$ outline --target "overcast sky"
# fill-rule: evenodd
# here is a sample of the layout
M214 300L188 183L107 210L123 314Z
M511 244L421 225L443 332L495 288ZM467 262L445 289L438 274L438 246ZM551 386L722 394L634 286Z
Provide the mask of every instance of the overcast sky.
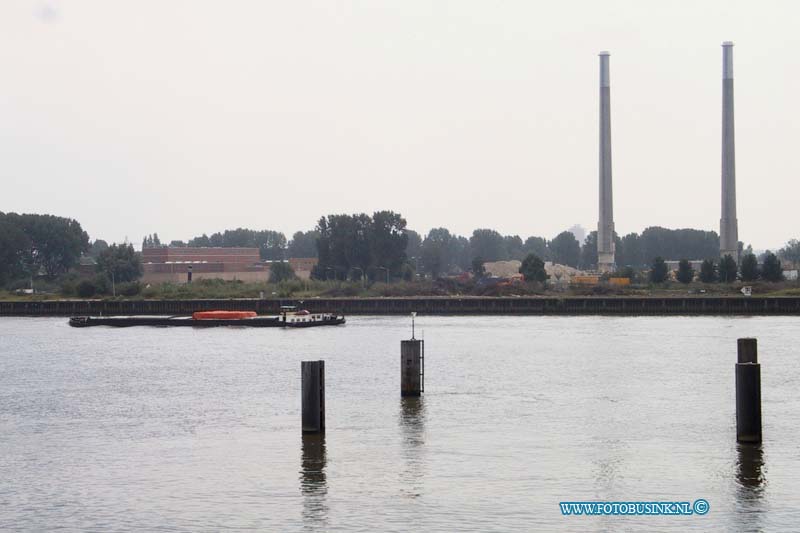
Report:
M442 225L467 236L476 227L491 227L508 234L552 236L574 224L596 230L598 178L598 51L611 52L614 212L617 232L623 234L653 225L720 230L721 41L734 40L739 239L758 248L777 247L799 234L800 73L798 55L800 2L669 1L537 2L400 1L386 2L68 0L33 1L1 0L0 19L0 211L51 213L78 219L93 238L140 243L143 234L158 232L162 240L181 239L238 226L291 232L312 228L321 214L389 209L401 212L418 232Z

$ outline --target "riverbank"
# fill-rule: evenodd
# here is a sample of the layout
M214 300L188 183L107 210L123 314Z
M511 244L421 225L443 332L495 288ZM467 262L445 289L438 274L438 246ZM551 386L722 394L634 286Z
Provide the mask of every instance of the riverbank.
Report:
M755 282L709 283L694 282L687 284L671 281L657 284L639 283L629 285L595 284L575 284L507 283L491 279L479 281L445 278L434 280L400 281L389 283L376 282L301 280L292 280L275 283L249 283L240 281L202 280L192 283L143 285L137 282L116 285L116 291L109 283L101 292L81 293L75 290L74 284L61 287L54 283L37 282L35 294L0 290L0 301L32 301L70 299L94 300L187 300L268 299L293 299L298 300L348 298L354 299L373 298L494 297L550 297L554 298L575 297L645 297L650 298L698 296L737 297L742 295L742 287L749 286L753 296L767 297L784 296L800 296L800 284L796 282Z
M242 310L255 311L260 314L277 314L281 305L298 305L312 312L332 311L349 315L403 315L416 312L422 315L800 315L800 296L773 297L715 296L698 295L694 296L650 297L614 296L560 297L551 296L531 297L418 297L366 298L256 299L115 300L20 300L0 301L0 316L141 315L184 315L207 310Z

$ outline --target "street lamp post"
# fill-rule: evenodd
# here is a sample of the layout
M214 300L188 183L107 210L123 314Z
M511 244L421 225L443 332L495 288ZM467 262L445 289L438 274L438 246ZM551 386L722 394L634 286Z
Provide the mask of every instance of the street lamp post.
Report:
M365 287L365 276L364 271L362 268L353 266L355 267L351 267L351 270L357 270L361 272L362 289L363 288Z
M388 285L389 281L389 269L386 267L381 266L377 266L376 268L387 271L386 272L386 282Z

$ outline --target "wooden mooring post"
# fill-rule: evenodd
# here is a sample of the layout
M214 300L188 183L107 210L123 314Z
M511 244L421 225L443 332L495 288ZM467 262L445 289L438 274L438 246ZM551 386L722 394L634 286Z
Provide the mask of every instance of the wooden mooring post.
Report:
M420 396L424 389L424 341L412 339L401 341L401 396Z
M325 433L325 376L324 361L301 361L302 387L302 433Z
M761 442L762 438L761 403L760 368L757 358L757 338L740 338L737 342L737 361L735 369L737 442L743 442L754 443Z
M412 339L401 341L401 396L419 397L424 390L424 340L419 340L415 339L414 320L416 313L411 313L412 319Z

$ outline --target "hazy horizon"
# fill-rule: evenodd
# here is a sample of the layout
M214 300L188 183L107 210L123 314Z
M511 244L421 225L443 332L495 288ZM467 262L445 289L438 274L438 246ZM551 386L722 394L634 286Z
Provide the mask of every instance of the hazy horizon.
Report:
M164 242L241 227L291 232L312 229L320 215L390 209L401 213L416 232L442 226L465 236L484 226L510 235L551 237L575 224L596 230L598 175L598 51L610 50L614 200L614 218L619 235L653 226L720 231L721 42L734 40L738 215L740 240L759 249L776 249L798 234L795 213L800 165L793 156L800 79L794 66L797 37L793 25L800 6L790 2L716 2L694 3L617 2L566 4L455 2L352 3L298 2L189 2L11 1L0 4L0 61L5 73L0 92L0 179L5 186L0 211L48 213L76 218L93 239L139 244L143 235L157 232Z

